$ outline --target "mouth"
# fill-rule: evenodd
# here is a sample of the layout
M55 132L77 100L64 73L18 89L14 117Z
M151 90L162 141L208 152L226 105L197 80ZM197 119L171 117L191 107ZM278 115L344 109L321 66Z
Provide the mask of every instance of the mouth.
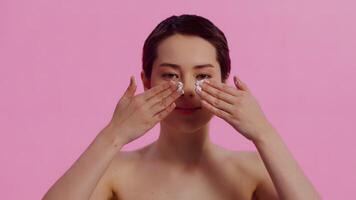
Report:
M201 109L201 107L176 107L175 110L183 114L192 114L197 111Z

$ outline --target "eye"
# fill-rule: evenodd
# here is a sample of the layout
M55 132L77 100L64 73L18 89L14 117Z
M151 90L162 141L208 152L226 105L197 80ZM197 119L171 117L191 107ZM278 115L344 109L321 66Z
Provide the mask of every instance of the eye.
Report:
M198 74L197 76L198 80L200 78L203 79L211 78L211 75L207 74ZM198 77L199 77L199 78L198 78Z
M178 78L178 75L173 73L165 73L161 75L161 77L170 79L175 77Z

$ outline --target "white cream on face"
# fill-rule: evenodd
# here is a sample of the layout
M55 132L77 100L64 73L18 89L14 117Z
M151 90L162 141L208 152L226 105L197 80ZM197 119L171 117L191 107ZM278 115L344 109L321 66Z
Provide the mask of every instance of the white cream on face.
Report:
M183 85L183 83L182 82L178 82L177 86L177 90L180 94L184 94Z
M201 84L202 86L202 83L207 79L201 79L203 80L199 80L195 81L195 90L197 93L202 91ZM183 85L183 83L179 81L177 83L177 91L182 94L184 94Z
M201 80L197 80L195 83L195 90L197 93L202 91L201 84L202 86L202 83L207 79L203 79Z

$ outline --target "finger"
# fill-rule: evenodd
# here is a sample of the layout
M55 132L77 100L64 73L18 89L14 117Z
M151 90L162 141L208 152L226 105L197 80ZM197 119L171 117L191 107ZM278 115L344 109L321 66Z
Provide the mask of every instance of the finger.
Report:
M156 122L160 121L164 119L166 117L173 111L176 106L176 105L174 102L170 104L167 108L160 112L155 115L153 116L155 117L153 117Z
M134 96L135 92L137 88L136 81L135 82L135 78L136 77L132 76L130 78L130 84L125 93L126 93L127 96L130 97Z
M245 91L250 92L250 91L247 85L243 82L236 76L233 77L233 78L235 86L239 89Z
M152 112L156 114L160 112L165 109L177 99L182 95L182 94L177 91L174 91L172 94L167 97L158 102L154 105L153 104L151 111L152 109Z
M167 89L166 89L159 93L154 96L147 101L147 106L150 107L156 104L166 98L170 95L175 91L177 90L171 87Z
M127 104L129 100L129 98L130 100L132 96L133 97L136 91L137 87L134 76L131 76L130 79L130 83L124 94L120 100L120 102L121 102L125 104Z
M211 95L217 98L226 102L226 103L233 104L235 100L236 97L232 95L229 93L227 93L223 90L221 90L208 84L202 84L202 90L205 91ZM201 93L198 89L198 94L200 95Z
M219 82L209 79L211 80L207 80L203 82L202 87L206 84L210 86L225 92L231 95L236 96L238 95L238 90L235 90L237 89L226 84Z
M172 81L168 81L162 84L160 84L151 88L142 94L144 99L147 101L151 98L157 94L170 87L172 87L176 84Z
M202 99L202 101L204 100L210 104L211 105L219 109L223 110L228 113L232 114L233 105L224 101L213 96L207 92L202 90L200 93L200 95Z
M228 113L223 110L217 108L212 105L208 102L204 100L202 100L202 107L203 107L207 109L212 113L217 116L228 121L228 120L232 118L232 115Z

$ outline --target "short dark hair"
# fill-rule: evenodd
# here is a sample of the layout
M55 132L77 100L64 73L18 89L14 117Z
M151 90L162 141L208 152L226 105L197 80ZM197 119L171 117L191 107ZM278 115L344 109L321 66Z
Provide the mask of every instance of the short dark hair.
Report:
M143 66L143 70L147 78L150 79L153 65L154 61L157 57L157 48L161 41L175 34L192 35L201 37L211 43L215 47L216 51L216 57L219 64L221 68L221 78L223 82L229 77L231 66L228 44L224 33L209 20L201 16L184 14L185 15L176 16L174 15L164 20L158 24L145 41L143 48L142 62Z

